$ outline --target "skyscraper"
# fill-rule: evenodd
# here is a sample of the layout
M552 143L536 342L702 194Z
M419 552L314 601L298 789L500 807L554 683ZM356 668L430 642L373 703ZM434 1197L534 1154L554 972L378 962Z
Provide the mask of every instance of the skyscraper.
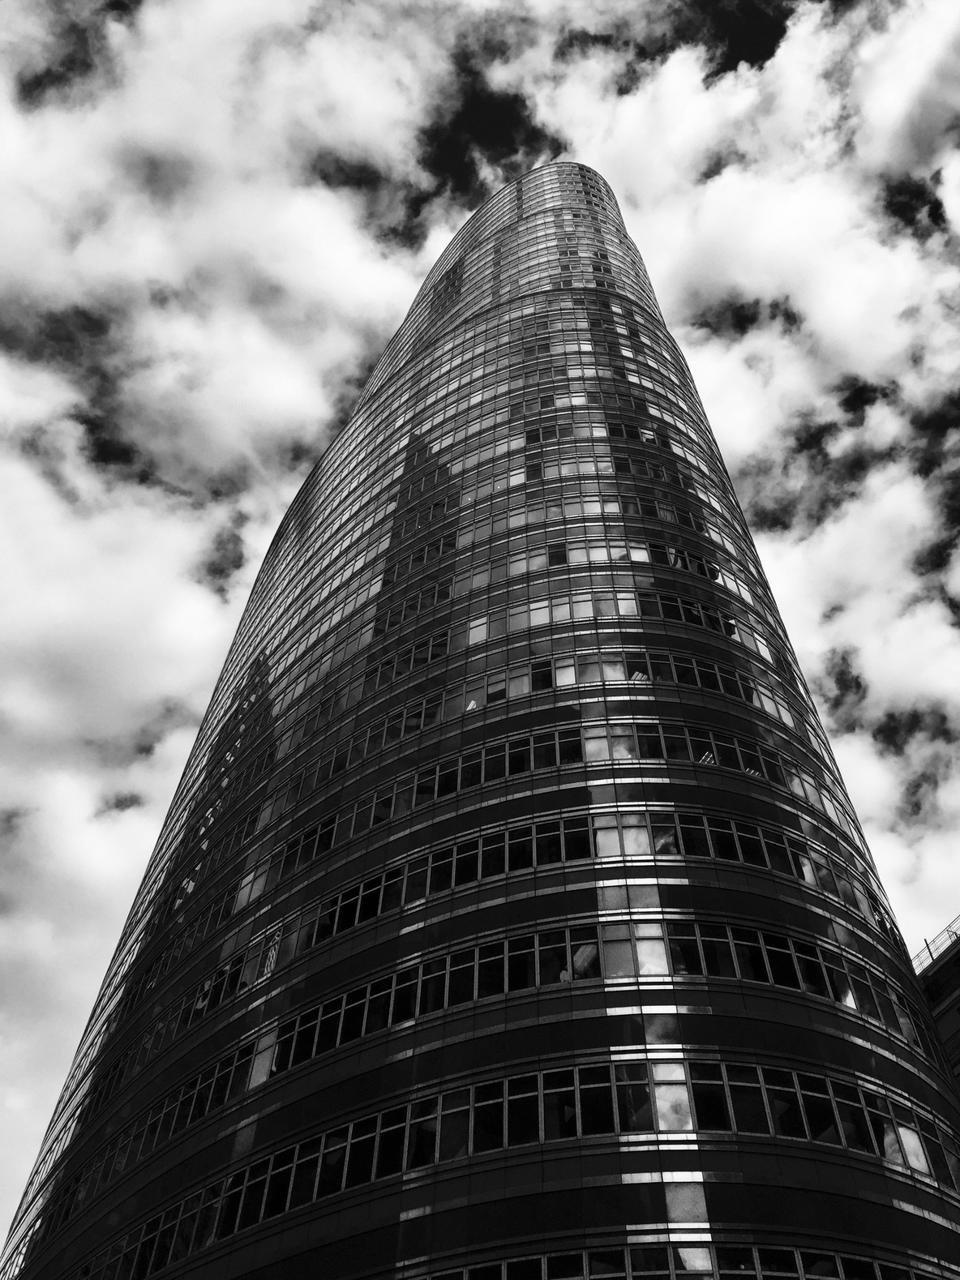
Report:
M52 1121L11 1234L1 1280L139 1280L143 1277L432 1277L436 1280L608 1280L705 1276L900 1280L960 1276L960 1162L947 1064L683 358L669 333L609 186L582 165L552 164L503 189L466 223L432 270L341 433L303 485L269 550Z

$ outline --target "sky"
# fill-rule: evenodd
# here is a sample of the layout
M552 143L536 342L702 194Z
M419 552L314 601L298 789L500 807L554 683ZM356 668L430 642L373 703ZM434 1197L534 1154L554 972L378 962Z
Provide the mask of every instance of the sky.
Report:
M686 354L911 951L960 913L960 378L960 9L954 0L508 0L5 0L0 53L0 991L1 1231L14 1209L264 551L284 509L348 410L429 267L473 207L524 170L558 156L594 166L612 185L651 275L669 326Z

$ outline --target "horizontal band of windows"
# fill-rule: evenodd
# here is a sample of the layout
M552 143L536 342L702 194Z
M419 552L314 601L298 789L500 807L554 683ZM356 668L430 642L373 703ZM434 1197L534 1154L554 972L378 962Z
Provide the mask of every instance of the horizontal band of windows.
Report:
M615 355L622 358L622 334L603 321L598 325L585 324L565 299L543 299L559 303L559 346L576 345L576 350L557 357L555 367L544 368L543 353L528 354L528 345L513 327L499 330L496 341L484 341L485 333L473 328L469 336L472 347L446 369L434 359L420 360L408 379L408 389L398 388L389 406L380 407L381 424L409 430L445 448L502 420L496 410L506 405L520 406L514 417L561 410L555 405L542 406L536 383L542 379L542 389L571 386L571 362L573 385L584 385L582 343L588 344L587 365L595 370L590 376L596 386L582 406L647 413L651 405L670 415L670 422L686 434L693 430L723 466L692 383L686 379L680 396L670 387L651 383L642 394L634 390L624 371L615 382L612 367L604 369L605 378L596 379L595 356L608 365L611 336ZM364 425L373 447L359 444L359 457L350 464L369 468L384 436L377 437L375 419L368 417ZM649 355L645 349L629 355L642 368L649 368ZM473 417L472 426L454 420ZM452 387L460 396L447 396ZM428 388L432 380L437 390Z
M685 728L668 726L661 745L659 725L642 726L635 738L631 726L585 728L581 756L577 754L572 733L564 739L566 746L552 757L554 766L582 760L612 762L661 758L696 762L701 768L713 765L737 768L789 789L822 811L856 842L855 828L843 808L838 808L830 794L784 756L706 730L691 737ZM546 756L551 735L537 735L531 758L529 740L519 740L497 751L491 747L484 748L481 764L478 751L463 757L466 763L446 762L433 772L433 784L429 784L430 773L398 782L386 795L377 793L344 810L336 819L336 839L341 841L419 806L480 782L540 768L553 767ZM208 873L226 852L251 837L295 804L300 796L317 784L302 775L286 785L281 795L267 799L235 828L231 840L202 859ZM842 806L846 799L838 795Z
M493 540L525 530L535 535L542 526L564 528L586 521L654 520L681 525L718 542L739 561L756 558L746 554L747 545L740 530L730 532L713 517L705 517L701 509L679 505L663 497L659 486L650 486L658 497L646 496L642 485L635 478L632 484L639 496L633 497L615 491L611 494L602 492L608 485L599 486L597 496L554 496L523 493L525 504L507 506L503 497L494 498L489 504L493 509L489 513L472 509L474 519L468 524L460 523L457 532L458 551L480 544L486 549ZM685 484L684 497L689 503L693 495Z
M617 303L614 303L614 307L616 307L618 306ZM583 301L581 300L572 300L575 301ZM273 567L272 565L271 567Z
M793 676L792 664L785 659L776 660L766 640L733 613L723 611L705 602L647 590L636 593L637 617L699 627L741 645L775 667L778 677ZM626 617L634 617L629 599L623 592L595 592L558 595L541 605L533 601L525 615L522 607L488 617L488 633L494 638L509 631L545 624L541 614L548 606L547 620L556 626L568 622L614 619L626 608ZM350 705L349 691L343 690L338 694L328 693L320 706L300 727L297 740L308 738L321 721L327 721ZM305 697L316 698L315 684L327 671L321 666L302 676L295 686L282 695L273 713L276 719L295 702ZM826 745L823 733L802 689L792 677L787 685L808 711L807 726L822 745ZM280 757L289 749L281 738ZM418 605L422 597L419 591L414 598ZM439 592L439 586L426 591ZM377 667L377 682L382 677ZM383 672L390 672L387 663Z
M826 999L884 1025L886 1029L932 1056L932 1043L920 1020L909 1012L907 999L883 976L835 948L747 927L670 922L665 929L658 922L603 924L599 948L596 929L588 925L568 937L564 930L548 932L542 948L536 934L474 947L411 968L341 996L323 1007L328 1026L324 1049L444 1007L510 991L584 978L637 979L690 975L771 984ZM233 940L238 949L151 1024L101 1079L97 1104L187 1029L323 943L336 932L336 916L314 906L272 926L248 943L243 932ZM601 885L598 900L601 910L645 909L657 904L649 886Z
M685 390L693 390L685 362L659 318L645 310L599 295L560 296L551 289L526 301L514 298L499 299L496 307L464 320L441 342L422 348L393 379L389 397L381 395L379 405L362 404L365 418L383 416L384 400L405 405L421 403L420 389L453 379L464 369L479 361L485 366L506 363L518 369L528 357L548 354L569 341L588 336L605 352L620 354L625 338L632 357L642 359L668 360L667 366Z
M655 1067L664 1082L682 1081L687 1093L677 1091L685 1127L704 1131L770 1135L842 1145L934 1177L951 1191L960 1186L960 1159L954 1134L932 1115L879 1088L783 1069L691 1059L668 1068ZM355 1010L364 1008L349 995L314 1008L287 1019L167 1095L140 1121L128 1126L54 1195L44 1213L46 1235L61 1228L113 1179L194 1124L248 1092L338 1046L412 1017L380 1019L372 1029L358 1020ZM377 998L376 990L366 1003L368 1021ZM396 986L397 992L410 989L400 974ZM591 967L596 956L596 931L593 935ZM458 971L451 963L451 992ZM417 1007L417 1017L434 1011Z
M311 829L267 855L267 865L252 870L239 885L230 887L227 897L200 918L198 933L190 939L198 943L209 929L253 900L252 891L263 892L263 885L276 883L273 876L283 880L329 852L328 831L322 825ZM152 1050L145 1039L121 1052L109 1067L101 1069L96 1085L81 1103L83 1113L89 1116L99 1111L140 1066ZM559 854L566 862L579 862L592 856L586 817L572 817L555 824L552 832L543 829L540 850L542 864ZM131 989L111 1017L108 1028L122 1021L128 1010L137 1008L150 990L152 977L158 980L169 971L162 958L157 967ZM505 874L505 835L501 832L485 836L483 872L485 876ZM327 920L332 924L341 917L336 909L331 919L330 909L338 903L335 899L305 913L310 919L309 930L321 930L316 942L324 941ZM402 893L404 904L416 901L415 895L425 896L426 870L412 863ZM381 899L381 910L391 910L395 880L391 880L386 899ZM187 879L181 887L183 902L189 898L195 886ZM232 949L247 944L237 936L231 942ZM371 895L368 891L364 905L365 912L370 909ZM439 862L432 883L439 885ZM266 872L263 880L255 883L260 869ZM178 1006L189 1020L187 1005ZM192 930L184 926L184 935L191 938ZM172 1025L167 1018L163 1023L169 1029ZM465 863L461 863L461 875L465 874ZM225 909L229 911L225 918L220 913Z
M281 662L274 655L286 636L307 614L315 610L316 602L299 607L284 623L282 627L272 626L271 630L274 637L270 650L272 666L276 675L289 664L297 654L299 646L284 655ZM328 618L314 618L309 641L314 644L326 630L352 608L356 608L362 601L356 594L356 588L351 602L343 601L331 611ZM538 517L540 521L551 516L552 508L544 508L535 504L532 508L521 506L510 514L510 526L522 527ZM573 508L589 510L592 506L601 507L600 499L593 502L587 501L567 500L561 505L557 503L557 512L563 512L568 517L573 517ZM481 541L485 533L483 523L475 527L471 526L460 530L457 536L459 546L467 545L476 538ZM638 499L623 498L622 503L624 511L628 515L632 504L639 511L643 505ZM448 508L451 498L431 501L430 510L440 507ZM620 498L607 499L602 505L605 509L612 506L619 510L621 505ZM725 546L728 541L727 536L717 529L715 535ZM412 521L418 518L416 513L403 521L403 530ZM270 623L271 619L264 618L260 620L260 631ZM356 572L356 565L351 565L351 571L346 580L354 579ZM369 596L375 584L371 582L366 584L365 594ZM669 518L665 513L673 507L659 503L665 518ZM506 529L507 517L505 513L497 523L502 523ZM743 552L739 552L742 559ZM489 531L489 520L487 526Z
M584 424L604 428L602 437L584 434L575 456L585 464L593 460L592 473L611 474L609 459L639 463L637 474L643 476L645 459L654 465L693 470L697 491L710 506L737 519L739 511L714 445L708 445L681 420L653 400L602 387L602 378L568 385L570 394L547 396L554 403L542 407L540 394L528 404L490 388L484 398L485 421L490 423L481 443L471 443L468 435L451 428L453 419L470 407L452 404L429 420L408 426L418 441L442 424L446 431L437 441L450 441L439 457L432 455L420 464L424 476L431 485L440 467L446 480L461 477L460 506L467 507L466 494L485 469L495 464L502 470L523 469L535 460L519 456L526 445L527 424L550 414L566 415L584 413ZM609 419L614 416L627 425L635 424L635 429L620 436L612 455ZM403 475L411 498L423 487L423 480ZM710 497L700 490L704 483L716 492ZM642 443L643 451L634 451L633 442ZM591 451L583 448L588 440L595 442ZM598 390L587 389L595 381ZM658 450L651 459L649 449Z
M628 319L646 332L667 333L641 262L631 245L618 239L632 282L630 291L637 294L640 306L627 299L583 291L561 294L552 289L549 270L544 288L524 296L497 296L492 307L486 297L476 295L481 310L446 321L446 332L438 339L434 319L421 315L419 325L411 312L411 327L389 347L386 359L372 376L358 402L360 413L381 413L385 404L413 393L419 373L443 357L444 353L462 350L465 344L472 348L496 336L508 342L512 332L527 332L538 320L582 318L596 325ZM563 228L595 239L600 233L600 225L591 221L589 231L581 223ZM429 332L433 340L428 345L421 340ZM604 227L605 237L615 233L610 226ZM548 238L556 234L555 228L543 231ZM524 243L531 230L524 227Z
M615 570L618 563L611 555L616 548L609 548L610 555L602 559L590 556L608 551L606 544L591 544L580 549L557 542L512 560L488 564L460 576L453 582L431 583L415 591L388 611L381 608L372 617L368 610L359 614L358 621L364 636L381 635L429 610L465 593L485 590L520 574L537 573L546 568L567 566L575 570L581 562L577 559L581 549L587 557L583 567L610 562ZM565 593L548 607L546 601L540 608L543 618L536 612L537 605L530 605L528 618L521 610L515 618L513 610L509 615L510 628L540 625L549 618L560 622L573 613L572 606L563 602L570 599ZM341 632L336 642L343 651L342 657L317 664L315 646L321 636L312 631L287 655L292 661L302 653L310 653L312 663L327 673L331 665L349 655L349 646ZM666 557L670 567L697 571L694 562L680 560L671 553ZM765 641L756 636L751 647L769 659L771 651ZM411 656L407 650L395 660L394 670L407 671ZM660 549L653 545L650 549L651 559L641 562L659 564ZM454 648L460 648L464 641L456 637L462 628L455 627ZM278 700L279 709L289 705L290 697L289 693ZM722 575L714 580L718 585L729 589L729 584ZM274 686L278 682L284 668L272 671ZM630 548L630 564L636 562L637 548ZM580 616L584 616L584 606L580 602L577 607ZM727 628L736 635L736 623ZM470 643L473 632L467 631L466 640ZM358 610L361 602L357 600L354 611ZM552 584L554 596L558 584ZM390 664L381 664L386 671Z
M817 780L790 758L763 745L691 723L639 721L598 723L537 733L479 747L404 776L346 806L325 820L332 846L386 822L403 818L419 808L473 787L540 770L581 763L632 766L656 762L735 770L786 790L819 811L859 844L846 809L850 802L825 780ZM315 792L324 780L312 769L286 782L282 790L267 799L245 819L243 838L251 837Z
M698 688L708 693L732 697L778 720L810 746L813 735L768 685L701 659L671 657L663 652L608 650L564 658L537 660L507 669L501 668L451 690L435 692L399 708L339 745L316 766L316 785L381 754L431 726L453 721L487 708L557 690L598 685L608 688L612 697L618 684L626 686L622 691L634 699L639 688L652 692L667 683ZM305 738L303 732L286 736L279 748L267 748L228 779L230 793L242 793ZM646 709L638 702L637 712Z
M880 933L902 959L907 953L888 909L871 886L861 884L847 869L795 837L748 823L690 813L646 815L640 811L595 815L590 823L585 816L569 816L488 832L415 857L353 885L310 910L325 922L320 936L333 936L451 890L509 874L588 860L637 862L675 858L710 858L738 862L784 874L843 903ZM175 965L217 927L316 861L319 830L315 826L269 853L188 924L181 924L175 945L169 946L127 991L115 1017L122 1022L128 1010L137 1007ZM194 889L189 884L182 889L185 903ZM223 941L228 954L240 943Z
M340 743L317 768L317 778L337 775L433 725L451 721L486 708L556 690L575 687L627 685L625 692L635 696L639 685L652 689L669 683L699 688L705 692L734 698L773 717L809 743L811 735L806 726L772 687L748 674L698 658L673 656L661 651L623 650L609 649L503 667L449 690L435 692L396 709L346 742ZM267 748L229 779L230 790L242 791L307 738L305 729L286 735L278 748Z
M523 539L521 551L511 551L508 556L484 556L482 565L455 579L453 593L455 597L529 574L539 574L548 569L568 567L572 571L595 565L627 566L646 565L694 573L728 590L751 606L755 605L754 593L740 572L734 572L696 552L627 535L618 529L610 542L597 537L592 540L577 541L572 533L564 540L557 539L538 545L530 545Z
M554 358L562 363L527 362L521 367L526 399L507 394L507 379L517 381L517 367L480 364L460 387L445 380L436 394L417 401L417 411L408 426L418 439L428 439L452 477L523 445L536 448L555 441L634 441L689 458L700 475L724 476L722 459L708 427L701 421L689 400L651 379L647 362L609 363L601 353L567 354ZM486 416L469 424L459 421L474 406L482 405ZM571 410L588 410L588 422L571 422ZM687 456L687 441L696 453L696 460ZM434 404L439 404L426 423L422 420ZM726 497L726 489L714 479L719 492ZM480 435L484 444L469 443ZM526 427L525 422L537 422L544 425ZM631 391L631 384L644 392Z
M712 631L723 640L742 645L774 667L780 701L793 699L811 722L810 708L802 691L796 684L791 667L785 660L775 662L770 648L763 639L730 613L724 613L707 603L646 591L636 592L637 617L682 623ZM631 618L629 599L624 605L616 586L607 594L598 582L590 594L559 592L554 581L548 621L557 624L617 617L620 613ZM416 592L379 616L374 628L374 635L407 624L424 612L449 601L450 583ZM508 605L508 631L536 618L537 596L530 604L513 606L521 611L516 616ZM483 588L486 569L480 568L465 576L462 590ZM646 648L652 637L635 632L623 639ZM769 679L769 673L757 667L748 678L761 682ZM429 626L429 619L422 618L417 630ZM567 641L560 649L570 650L573 646ZM616 645L616 637L610 636L608 641ZM730 650L725 642L721 648Z
M696 600L661 591L655 592L647 588L636 592L636 616L700 627L742 645L771 665L793 694L809 707L808 699L788 655L775 652L753 625L745 623L736 605L721 609L704 600ZM507 617L507 626L490 621L488 631L496 635L533 626L626 616L633 617L633 606L624 590L631 582L631 576L614 571L611 590L605 592L599 584L590 593L559 591L559 583L553 583L549 592L540 584L534 584L536 592L525 604L509 605L513 590L507 600L507 610L493 610L493 618ZM485 587L485 566L470 572L469 590ZM419 602L422 594L418 593L410 599Z
M420 405L418 390L421 378L458 342L469 344L471 351L491 348L493 341L509 349L517 329L517 320L524 324L524 313L532 304L541 319L548 318L568 331L590 329L602 335L622 336L619 327L631 322L645 334L653 334L658 344L671 344L669 349L677 353L658 313L635 307L628 300L576 292L562 296L551 291L525 299L503 299L483 316L475 316L460 326L459 337L451 336L443 345L435 345L409 364L403 374L392 383L389 396L381 394L377 405L362 404L359 417L367 426L367 438L377 435L369 429L380 419L396 418L400 406L399 424L403 424L412 414L402 411L408 405ZM699 420L706 421L691 381L688 387ZM446 414L442 411L420 423L421 428L435 426ZM344 442L356 451L359 441L354 439ZM520 386L513 394L522 398L523 390ZM686 367L680 356L678 363Z
M404 816L419 807L468 788L530 771L579 763L639 764L656 760L693 764L700 768L732 768L788 789L799 799L814 806L860 846L852 825L824 787L780 753L714 731L670 723L640 722L636 724L592 725L563 731L562 744L552 731L485 746L404 777L323 820L321 843L324 852L379 823ZM211 846L183 882L204 880L240 846L315 791L324 779L313 769L286 782L281 792L267 798ZM179 889L157 921L178 909Z
M839 1255L819 1249L798 1249L777 1244L644 1244L623 1248L606 1241L604 1245L576 1251L481 1262L452 1269L430 1271L430 1280L629 1280L725 1280L841 1280L935 1280L928 1271L851 1254ZM413 1273L404 1272L404 1280L413 1280Z
M392 868L323 902L320 912L335 933L432 896L504 874L523 874L531 865L550 867L562 861L577 863L595 856L602 861L620 860L632 865L648 857L655 863L677 858L715 857L726 862L737 861L787 875L844 903L877 929L900 957L907 953L878 887L858 882L852 867L792 835L723 817L684 812L675 820L668 814L629 812L621 808L620 814L596 814L592 820L592 836L585 817L572 815L485 834L426 855L417 855L404 866ZM136 1006L177 961L231 916L328 854L327 837L315 826L265 852L238 882L235 876L189 923L181 922L177 935L182 944L170 949L126 992L122 1007ZM82 1108L88 1115L98 1110L123 1082L125 1067L119 1062L103 1077ZM198 865L179 887L171 909L184 911L196 891L202 867ZM41 1178L70 1135L69 1124L38 1168L36 1179ZM111 1025L124 1016L122 1008L111 1020ZM859 865L856 870L863 875L870 868Z
M282 671L303 649L309 639L311 646L319 637L319 632L314 628L308 637L305 637L295 649L284 656L282 667L274 667L274 680L278 678ZM345 601L338 611L341 617L347 607L354 609L362 602L358 599L349 605ZM372 583L367 586L367 595L372 588Z
M618 385L601 387L605 394L620 390L632 395L634 406L642 411L650 401L651 394L682 417L681 429L698 431L711 450L717 450L696 390L678 350L661 338L667 332L644 321L624 324L619 316L579 315L576 306L555 297L545 299L535 330L508 324L494 330L475 325L464 331L461 345L455 350L446 346L419 359L396 390L393 408L402 407L402 422L413 426L436 403L465 398L491 379L501 397L509 388L510 400L522 405L524 411L553 407L539 403L538 394L548 387L600 376L606 383L614 379ZM449 417L454 406L443 402L441 414ZM429 426L435 428L435 414L431 414ZM642 383L644 392L633 390Z
M880 975L830 947L747 927L668 922L665 927L657 920L601 924L566 928L555 928L483 942L409 966L324 1001L321 1005L282 1024L268 1035L277 1048L264 1071L270 1073L358 1039L443 1010L510 993L593 979L661 979L667 976L710 976L784 987L829 1000L882 1024L914 1045L919 1040L901 997ZM260 970L272 964L278 969L318 943L316 931L278 926L255 950ZM601 910L656 907L656 887L636 884L601 887L599 898ZM202 1016L217 995L216 979L208 980L195 996ZM258 1056L266 1053L266 1045L258 1041Z
M612 1064L551 1069L453 1089L358 1119L262 1157L197 1191L131 1231L93 1258L81 1274L97 1280L123 1257L115 1276L146 1276L238 1232L318 1200L380 1180L502 1150L592 1137L695 1133L698 1128L696 1085L683 1062L622 1061ZM756 1067L728 1065L727 1080L718 1072L728 1112L723 1117L717 1079L719 1064L705 1064L700 1094L711 1132L722 1133L720 1119L745 1118L745 1133L774 1135L782 1142L801 1140L840 1147L928 1177L935 1166L955 1186L941 1131L903 1107L898 1114L875 1092L842 1085L838 1095L824 1077L778 1072L760 1082ZM662 1192L656 1211L666 1220L666 1196ZM768 1104L767 1127L759 1130L761 1109ZM956 1147L950 1144L952 1169L960 1168ZM774 1116L784 1132L773 1129L768 1119Z
M595 588L593 592L555 593L552 598L532 601L528 604L502 608L455 629L456 633L447 643L460 652L465 641L469 644L543 626L618 617L654 617L666 621L681 620L688 624L701 626L745 646L765 660L773 661L771 650L762 637L739 621L734 615L709 605L662 593L613 591L606 593ZM429 636L367 671L364 682L367 692L374 686L385 685L433 660ZM279 718L291 705L313 689L319 681L339 678L322 658L283 692L276 695L272 710L275 718ZM327 706L331 715L349 704L349 690L344 690L338 695L328 694ZM441 656L445 632L437 632L431 640L437 657ZM803 698L799 685L794 692ZM784 663L776 665L780 675ZM370 633L368 622L363 634Z
M603 322L616 313L629 312L646 331L664 332L652 290L635 269L637 261L624 246L613 247L608 239L606 250L625 269L615 277L608 264L596 257L593 261L561 259L570 250L543 240L531 254L525 250L522 257L494 249L479 270L474 263L468 297L443 317L444 341L422 342L426 329L410 341L404 356L387 377L373 382L358 402L365 414L381 413L385 402L415 399L418 375L443 374L439 359L449 354L452 369L468 361L478 347L492 360L500 349L514 356L515 335L519 334L521 348L529 348L542 330L531 327L539 319L587 320L605 338L610 328ZM684 369L684 384L690 386L688 373ZM438 317L432 316L434 330Z

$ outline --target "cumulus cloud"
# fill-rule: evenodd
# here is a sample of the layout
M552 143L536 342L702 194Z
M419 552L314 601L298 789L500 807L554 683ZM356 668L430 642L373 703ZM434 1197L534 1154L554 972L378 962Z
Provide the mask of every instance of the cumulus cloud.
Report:
M956 238L960 231L956 72L960 23L949 0L843 2L667 0L581 4L537 0L317 6L312 0L167 0L109 6L97 0L7 0L0 58L0 180L5 229L0 245L0 655L7 678L0 699L0 838L4 851L2 962L10 977L1 1062L9 1151L0 1194L15 1202L253 577L277 521L446 241L476 202L527 167L559 153L595 166L612 184L692 368L758 538L759 548L912 947L960 909L960 887L948 835L960 816L958 633L960 606Z
M863 119L856 143L865 162L876 168L912 172L921 167L934 167L946 151L953 149L960 124L960 15L950 0L924 0L918 5L891 9L888 21L863 44L853 83L853 100Z

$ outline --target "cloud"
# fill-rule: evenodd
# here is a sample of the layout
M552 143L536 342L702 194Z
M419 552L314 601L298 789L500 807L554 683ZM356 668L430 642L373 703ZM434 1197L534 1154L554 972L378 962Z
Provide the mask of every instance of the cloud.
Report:
M935 168L946 151L954 148L960 123L960 15L950 0L926 0L910 7L890 6L888 22L863 44L854 78L853 98L862 118L857 147L864 162L876 169L906 173L925 168Z
M358 370L395 325L424 266L395 247L387 253L361 219L355 196L310 182L310 158L319 149L356 159L410 182L420 176L413 136L423 123L431 82L424 72L437 48L429 31L407 22L387 40L372 8L358 5L349 20L341 13L297 42L290 33L308 22L309 6L299 3L230 5L208 1L195 5L146 6L135 26L107 20L100 31L101 57L69 92L50 96L43 109L24 111L13 95L0 102L8 144L0 168L8 227L0 254L0 316L34 352L52 314L75 319L81 306L104 331L58 361L67 377L76 365L109 389L111 429L168 481L188 486L213 473L256 462L277 445L320 441L343 380ZM357 98L343 72L377 67L379 91ZM35 65L39 56L32 39L21 59Z

